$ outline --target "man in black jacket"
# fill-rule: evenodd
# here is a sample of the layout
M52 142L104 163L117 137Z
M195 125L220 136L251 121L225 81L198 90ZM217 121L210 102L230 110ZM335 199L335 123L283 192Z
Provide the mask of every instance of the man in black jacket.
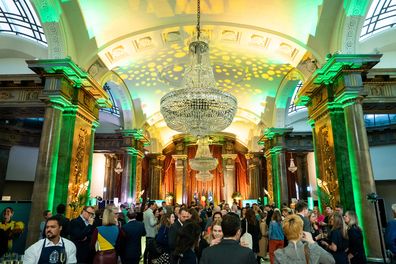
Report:
M179 212L178 218L175 221L170 228L168 236L168 241L169 247L171 252L173 252L176 246L176 242L177 236L182 226L185 221L191 218L191 214L188 212L186 208L181 208Z
M123 244L122 253L121 255L122 259L122 263L138 264L140 260L142 252L141 247L141 238L146 235L145 227L143 223L136 220L137 213L128 210L127 216L129 220L126 224L121 227L124 232L125 236L125 240Z
M63 204L59 204L56 209L57 213L55 216L56 216L58 220L59 218L60 224L62 227L61 233L61 237L65 238L69 238L70 232L70 220L64 216L66 210L66 206Z
M250 248L244 247L239 244L239 240L241 233L241 222L237 214L233 213L229 213L223 216L221 224L224 237L220 243L216 245L204 249L200 262L200 264L215 264L219 263L236 264L256 264L257 262L253 252Z
M92 253L90 247L91 239L94 228L93 229L93 224L95 215L95 211L93 207L89 206L84 206L84 207L80 216L74 219L70 223L70 238L76 246L77 250L77 263L90 263L92 259Z

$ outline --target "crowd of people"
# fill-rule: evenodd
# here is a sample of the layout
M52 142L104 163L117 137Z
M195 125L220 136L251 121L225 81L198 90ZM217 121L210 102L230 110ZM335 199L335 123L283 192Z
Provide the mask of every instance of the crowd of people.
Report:
M199 204L167 206L164 201L160 207L153 201L148 201L144 207L131 207L123 206L119 208L110 205L102 209L85 206L77 218L70 220L65 217L65 205L59 205L55 216L48 211L43 212L43 221L40 225L39 240L25 251L23 263L140 263L159 264L163 263L178 264L244 263L249 264L261 263L263 259L272 263L367 263L363 242L363 235L355 212L343 210L342 205L335 208L326 207L323 216L315 206L311 211L303 200L296 203L292 209L286 206L275 208L269 205L261 206L254 204L240 208L236 202L231 206L224 202L217 206L211 204L205 208ZM396 240L396 220L391 220L386 230L385 237L389 250L395 254ZM13 226L13 235L23 232L21 224L11 220L13 209L8 207L3 213L3 218L9 222L2 222L0 227ZM146 243L144 253L141 246L143 236ZM391 208L396 218L396 204Z

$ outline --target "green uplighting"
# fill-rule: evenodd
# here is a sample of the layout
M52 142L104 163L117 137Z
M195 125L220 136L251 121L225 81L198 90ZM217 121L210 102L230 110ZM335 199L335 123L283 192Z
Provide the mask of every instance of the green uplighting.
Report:
M54 22L56 23L60 21L60 18L62 11L61 7L58 1L51 1L51 4L42 4L42 0L31 0L32 3L37 11L38 15L40 18L42 23L49 23Z
M91 138L90 145L91 143L90 150L88 164L87 179L89 182L89 184L87 190L87 205L89 205L89 202L91 194L92 173L92 167L94 148L94 141L96 128L99 126L99 123L94 121L92 125L91 132Z
M347 16L365 16L369 7L370 0L344 0L343 6Z

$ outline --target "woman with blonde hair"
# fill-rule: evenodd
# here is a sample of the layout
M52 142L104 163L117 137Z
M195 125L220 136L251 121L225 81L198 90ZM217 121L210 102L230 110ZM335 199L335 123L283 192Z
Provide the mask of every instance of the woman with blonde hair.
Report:
M363 237L361 228L358 225L357 214L353 211L347 211L344 216L344 220L348 227L348 232L349 244L347 254L348 252L348 259L351 264L363 264L367 263L363 242Z
M203 250L210 246L216 245L222 241L223 235L221 224L221 218L220 220L213 221L210 227L210 231L200 240L197 254L198 260L201 257Z
M333 256L337 264L347 264L348 262L347 255L345 251L348 247L348 239L347 228L344 222L343 218L339 213L335 212L329 219L329 224L332 228L328 236L328 242L322 241L321 243Z
M316 264L320 263L323 264L331 264L335 263L335 261L331 254L326 251L317 244L313 239L311 233L307 232L303 232L303 222L300 216L294 214L286 217L283 222L282 227L285 235L288 240L288 245L284 248L279 249L275 251L274 263L285 264L293 263L294 264L307 264L305 263Z
M95 250L96 252L93 260L93 264L117 264L117 253L122 235L117 223L116 217L112 209L106 208L103 213L102 226L96 227L94 231L92 236L91 245Z

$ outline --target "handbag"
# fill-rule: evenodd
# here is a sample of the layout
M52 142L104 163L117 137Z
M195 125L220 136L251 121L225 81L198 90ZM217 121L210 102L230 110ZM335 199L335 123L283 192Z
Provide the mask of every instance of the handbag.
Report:
M245 218L246 222L246 229L245 233L241 236L240 240L244 245L245 246L251 249L253 249L253 241L252 236L249 232L248 234L248 222Z
M109 250L103 251L97 251L95 255L93 260L93 264L106 264L115 263L117 262L117 258L116 251L113 249Z

